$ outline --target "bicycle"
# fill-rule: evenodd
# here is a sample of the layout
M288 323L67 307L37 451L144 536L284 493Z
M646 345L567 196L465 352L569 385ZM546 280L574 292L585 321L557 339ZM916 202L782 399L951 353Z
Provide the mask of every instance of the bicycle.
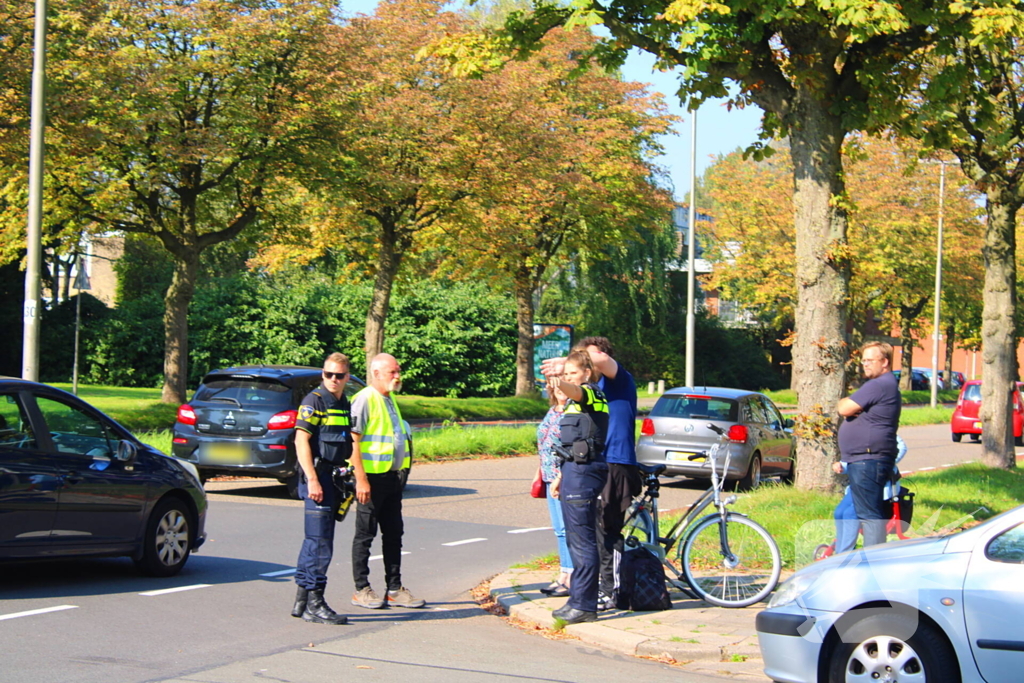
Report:
M781 570L781 558L777 544L768 531L747 516L727 509L736 499L735 494L723 498L724 476L730 459L727 432L716 425L708 424L720 437L709 451L692 455L690 459L708 458L711 463L711 486L672 527L664 538L659 535L658 516L659 476L666 466L639 466L645 478L645 491L634 500L627 512L623 533L628 547L644 547L655 554L672 575L668 582L690 597L723 607L737 608L752 605L766 598L778 584ZM723 448L726 454L720 477L717 468L719 456ZM674 547L679 568L667 559ZM701 518L701 514L711 505L715 511Z

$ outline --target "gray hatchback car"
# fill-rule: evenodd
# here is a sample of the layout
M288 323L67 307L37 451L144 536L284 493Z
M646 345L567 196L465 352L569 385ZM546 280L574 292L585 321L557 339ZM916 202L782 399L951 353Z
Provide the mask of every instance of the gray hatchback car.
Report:
M764 477L792 478L795 464L795 444L792 432L793 421L785 418L769 398L760 393L737 389L714 387L672 388L659 398L648 417L643 421L637 447L637 460L644 465L666 465L666 475L709 479L711 469L706 454L719 437L707 424L712 423L727 430L730 461L726 479L736 481L741 489L756 488Z

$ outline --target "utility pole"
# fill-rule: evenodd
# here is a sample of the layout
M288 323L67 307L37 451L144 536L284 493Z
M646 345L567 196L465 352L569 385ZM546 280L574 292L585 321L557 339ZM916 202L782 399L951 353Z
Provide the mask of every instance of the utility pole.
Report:
M689 387L694 387L695 307L694 295L695 283L695 234L696 212L696 109L691 114L691 168L690 175L691 187L688 218L688 245L687 290L686 338L685 363L685 384Z
M41 240L46 77L45 79L46 56L47 0L36 0L35 6L33 71L32 78L28 217L27 232L27 251L24 300L23 307L23 348L22 377L27 380L39 381L39 338L41 303L41 291L40 276L42 256Z
M934 409L937 405L937 397L939 377L938 371L939 359L940 325L940 313L942 285L943 236L944 202L945 168L946 162L940 160L940 177L937 234L937 245L935 275L934 307L933 324L932 375L930 398L930 407ZM946 379L951 383L952 376Z

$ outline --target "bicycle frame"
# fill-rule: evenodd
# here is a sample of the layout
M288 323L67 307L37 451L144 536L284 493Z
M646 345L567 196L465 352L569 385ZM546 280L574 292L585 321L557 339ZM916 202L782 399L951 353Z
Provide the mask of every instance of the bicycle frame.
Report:
M657 474L649 474L645 483L646 491L633 502L626 515L627 520L634 519L645 509L651 518L654 531L654 543L639 543L657 556L676 578L669 580L672 585L695 599L699 597L692 593L681 570L674 567L668 559L669 553L685 535L687 530L703 519L702 513L711 505L725 520L728 506L735 502L737 496L731 495L723 498L721 494L724 487L725 477L731 456L727 447L721 477L717 465L720 451L729 441L726 431L710 423L709 428L719 434L719 438L705 455L711 461L711 487L703 493L675 523L665 537L660 536L659 516L657 501L660 485ZM723 557L727 563L736 563L736 558L729 548L724 526L720 530Z

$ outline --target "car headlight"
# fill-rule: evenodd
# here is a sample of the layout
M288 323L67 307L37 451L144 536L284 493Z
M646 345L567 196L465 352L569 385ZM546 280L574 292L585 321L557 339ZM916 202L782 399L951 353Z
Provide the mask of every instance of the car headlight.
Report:
M193 463L179 458L175 458L175 461L193 477L197 485L202 489L199 473L197 468Z
M789 579L784 582L774 593L769 602L768 608L785 606L799 599L817 580L823 571L819 570L805 570L795 574Z

